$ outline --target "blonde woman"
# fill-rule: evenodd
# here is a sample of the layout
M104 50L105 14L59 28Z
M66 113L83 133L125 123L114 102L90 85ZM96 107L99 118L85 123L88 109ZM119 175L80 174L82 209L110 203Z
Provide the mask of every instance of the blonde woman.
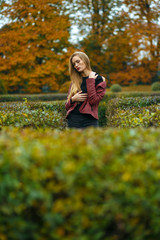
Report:
M92 126L94 127L98 127L98 106L100 101L103 97L105 93L106 89L106 84L105 79L96 73L92 71L90 64L90 60L86 54L82 52L76 52L70 56L69 67L71 82L66 103L65 105L67 112L66 116L68 123L68 128L80 128L80 129Z

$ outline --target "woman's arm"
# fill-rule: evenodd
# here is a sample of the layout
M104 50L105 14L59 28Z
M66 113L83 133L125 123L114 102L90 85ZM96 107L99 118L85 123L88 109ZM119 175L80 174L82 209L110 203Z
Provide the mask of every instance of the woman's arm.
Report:
M104 78L102 78L102 82L97 85L97 87L95 87L95 79L97 76L93 71L89 76L89 77L86 81L88 97L88 101L91 105L98 104L102 98L103 98L106 91L106 81L105 83Z

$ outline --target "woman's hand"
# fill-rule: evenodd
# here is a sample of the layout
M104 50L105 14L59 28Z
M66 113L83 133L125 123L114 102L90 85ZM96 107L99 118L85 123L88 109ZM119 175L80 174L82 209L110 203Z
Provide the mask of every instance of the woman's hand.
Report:
M77 92L71 99L72 99L72 102L76 102L77 101L82 102L86 100L88 96L88 94L86 93L82 93L82 91Z
M103 81L106 81L105 77L102 76Z
M89 78L93 78L96 79L98 75L96 72L91 71L89 75Z

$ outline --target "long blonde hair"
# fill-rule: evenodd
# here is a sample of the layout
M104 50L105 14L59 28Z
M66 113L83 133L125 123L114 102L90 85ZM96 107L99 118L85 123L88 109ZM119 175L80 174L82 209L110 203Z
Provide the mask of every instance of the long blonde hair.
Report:
M80 52L76 51L78 52L73 53L70 58L69 63L69 70L71 81L71 85L72 83L70 91L68 98L68 102L72 96L78 92L76 91L80 91L81 89L82 77L80 73L75 69L73 65L72 60L74 56L79 56L79 57L85 64L87 69L93 71L91 70L90 61L88 57L85 53L81 52Z

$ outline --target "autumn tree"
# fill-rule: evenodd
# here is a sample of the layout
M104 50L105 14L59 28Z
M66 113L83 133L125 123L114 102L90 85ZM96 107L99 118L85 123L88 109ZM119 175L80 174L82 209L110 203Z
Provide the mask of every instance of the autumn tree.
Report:
M76 0L72 1L73 7L72 6L73 12L73 24L75 23L78 27L80 35L84 36L83 40L79 42L79 47L88 54L91 60L92 66L94 70L100 72L104 74L107 72L105 68L106 64L103 46L104 41L112 34L114 30L114 26L112 20L116 12L116 8L120 1L116 0L98 0L100 1L92 0L85 0L79 1Z
M117 21L116 25L118 28L113 35L106 39L106 59L108 59L108 66L110 70L110 78L112 84L117 82L123 85L149 83L151 83L155 77L157 73L158 67L159 47L159 43L160 29L158 23L158 1L127 1L123 1L122 9L116 17Z
M99 71L100 73L109 74L111 83L119 82L119 83L124 85L142 83L150 83L156 74L157 70L159 53L159 37L160 35L158 21L159 23L159 0L127 0L119 1L101 0L97 1L93 0L88 0L78 1L74 0L76 15L75 13L74 18L75 22L78 23L78 27L81 31L80 32L84 37L79 46L90 56L92 64L95 70Z
M131 38L130 43L132 47L132 52L134 52L134 65L136 66L137 70L142 69L142 77L144 74L143 80L139 82L145 82L150 82L154 79L157 74L158 68L159 55L160 43L160 28L159 24L160 20L159 10L160 8L160 4L159 0L124 0L124 3L128 12L130 13L130 23L127 29L127 31ZM148 81L147 80L146 74L148 74Z
M0 29L0 78L4 80L6 86L9 92L26 92L35 93L42 92L44 87L51 90L51 91L59 89L59 87L68 77L68 56L69 52L66 51L70 48L69 38L70 24L68 15L65 10L62 0L14 0L10 1L2 1L1 6L2 10L1 14L9 19L9 22Z

